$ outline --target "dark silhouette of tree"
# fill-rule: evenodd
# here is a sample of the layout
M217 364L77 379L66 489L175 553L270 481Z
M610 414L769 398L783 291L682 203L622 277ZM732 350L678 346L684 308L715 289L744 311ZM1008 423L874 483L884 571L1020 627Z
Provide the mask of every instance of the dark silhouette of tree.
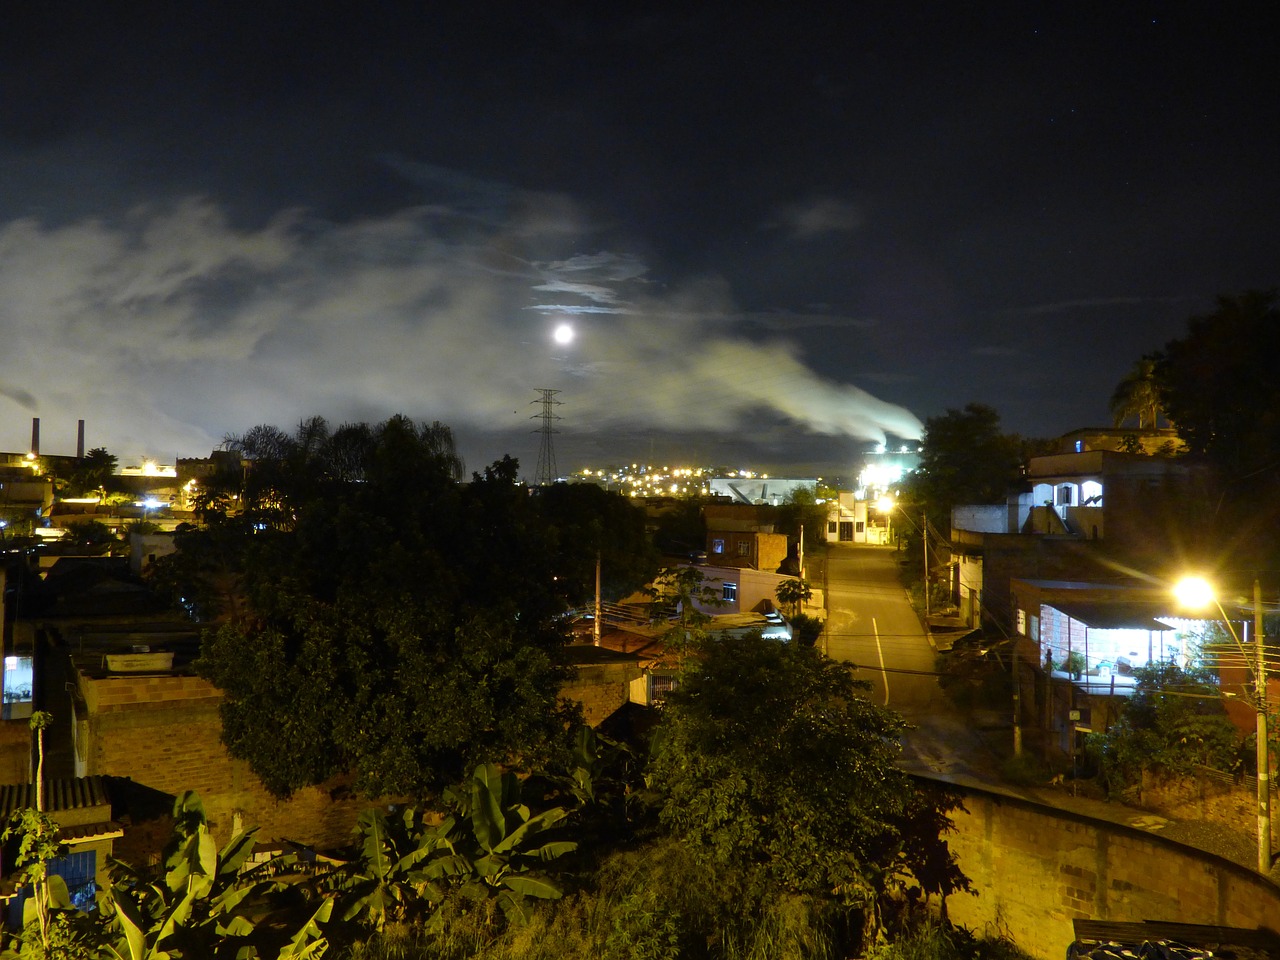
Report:
M76 464L67 479L67 493L74 496L82 496L93 492L110 490L118 462L117 457L109 453L106 448L98 447L90 450Z
M927 510L930 522L943 531L949 530L951 508L957 505L1002 503L1019 482L1027 445L1019 436L1001 432L999 415L992 407L971 402L963 410L949 409L944 415L927 419L919 468L903 485L903 507L918 514L921 509Z
M1155 377L1167 413L1187 445L1190 458L1212 466L1218 490L1212 513L1221 543L1231 551L1235 567L1251 565L1275 566L1280 538L1280 380L1276 379L1273 359L1280 350L1280 308L1276 292L1251 291L1235 297L1220 297L1215 312L1189 319L1187 335L1169 342L1155 357Z
M396 417L376 426L328 432L318 420L307 421L295 435L258 427L236 443L249 465L243 513L212 514L208 529L185 533L160 573L175 596L218 604L219 624L205 639L197 669L223 691L223 737L231 754L246 759L268 789L279 796L347 771L366 795L425 794L486 762L523 763L556 751L577 712L559 701L566 595L557 581L556 537L518 477L518 463L506 457L463 484L448 429Z
M1225 472L1241 479L1259 470L1275 468L1280 459L1280 383L1275 376L1273 359L1280 348L1280 313L1275 292L1250 292L1239 296L1219 298L1217 311L1190 319L1186 336L1169 342L1155 358L1154 374L1166 409L1192 453L1205 455Z
M574 607L594 599L596 557L600 557L602 594L605 600L618 600L633 593L653 578L658 568L658 554L647 534L645 512L626 497L589 483L566 484L562 483L537 487L532 492L538 512L553 536L553 563L566 600Z
M1133 368L1116 387L1110 400L1110 407L1116 427L1123 426L1126 421L1132 418L1136 419L1138 429L1157 428L1163 411L1163 403L1159 387L1155 377L1156 361L1154 357L1144 357L1135 364Z

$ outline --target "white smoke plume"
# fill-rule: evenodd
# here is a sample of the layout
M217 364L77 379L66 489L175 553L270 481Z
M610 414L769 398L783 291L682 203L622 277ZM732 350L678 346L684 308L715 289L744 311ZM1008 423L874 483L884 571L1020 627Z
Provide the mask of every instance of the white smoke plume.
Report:
M124 217L51 225L32 218L0 223L0 325L7 333L0 359L0 450L25 450L31 415L42 416L48 453L69 452L77 418L90 421L89 443L121 455L202 456L229 434L263 422L287 427L315 413L335 422L382 419L393 413L444 421L463 434L526 429L536 388L555 387L574 397L575 430L744 431L760 412L815 433L871 440L919 437L921 424L911 413L847 384L825 381L808 370L792 342L749 340L722 283L707 281L663 291L647 279L645 263L627 254L554 255L589 242L591 227L566 198L517 193L483 216L434 205L337 225L288 210L253 228L232 225L217 205L203 198L136 209ZM561 321L574 324L578 337L567 347L552 343L549 330Z

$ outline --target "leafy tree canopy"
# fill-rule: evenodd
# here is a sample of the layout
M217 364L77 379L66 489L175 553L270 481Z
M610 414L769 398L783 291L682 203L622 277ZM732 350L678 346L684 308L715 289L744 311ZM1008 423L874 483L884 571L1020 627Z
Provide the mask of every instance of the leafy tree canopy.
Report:
M593 484L558 484L538 488L534 491L538 511L552 533L557 582L564 585L566 599L572 606L583 604L593 597L596 559L601 559L601 591L605 599L618 600L634 592L650 580L658 568L658 554L647 535L645 513L628 499Z
M829 512L825 500L834 495L831 491L824 491L813 485L802 485L789 491L777 509L779 531L798 538L803 528L806 554L820 549L826 540L826 525Z
M1135 670L1136 687L1119 720L1104 733L1090 736L1090 752L1096 757L1108 789L1117 792L1140 783L1144 770L1157 770L1174 775L1188 772L1194 763L1232 770L1240 756L1241 736L1227 717L1215 674L1204 668L1183 669L1172 663L1156 663Z
M611 494L569 491L532 495L517 482L518 463L507 457L460 484L448 429L395 418L377 426L356 425L330 433L322 422L307 421L292 438L270 428L255 428L244 478L244 513L224 511L218 498L208 500L208 528L183 534L161 574L174 594L222 618L204 645L197 669L224 691L223 736L232 754L247 760L269 789L280 796L348 770L366 794L423 794L485 762L532 762L557 748L574 711L559 702L564 610L594 584L595 548L609 552L641 535L630 506ZM641 574L615 565L618 582Z
M1252 291L1239 296L1219 298L1215 312L1190 319L1186 336L1169 342L1155 357L1154 375L1164 409L1188 447L1189 455L1213 466L1218 488L1213 511L1222 541L1232 542L1236 565L1274 566L1280 535L1280 382L1274 374L1273 359L1280 350L1280 303L1275 292Z
M927 509L931 522L943 530L949 529L951 508L957 505L1002 503L1018 483L1028 444L1015 434L1001 432L999 415L992 407L971 402L962 410L950 409L943 415L927 419L919 467L904 485L904 500Z
M1274 474L1280 445L1280 384L1274 374L1272 359L1280 348L1280 308L1276 292L1252 291L1239 296L1219 298L1217 309L1211 314L1190 318L1186 336L1170 341L1154 358L1154 375L1164 407L1193 454L1203 454L1236 477L1243 478L1262 468Z
M94 492L110 490L118 463L117 457L109 453L106 448L98 447L90 450L77 463L67 479L67 494L74 496L80 496Z
M1156 363L1153 357L1144 357L1136 363L1132 369L1114 390L1110 402L1114 425L1119 428L1129 419L1136 419L1138 429L1157 428L1163 411L1163 402L1155 376Z
M830 660L812 648L763 640L758 636L706 639L682 672L678 689L669 694L649 773L663 825L710 863L736 865L756 876L759 883L871 909L890 874L914 866L901 858L907 849L925 873L921 851L941 843L935 830L931 843L904 844L909 816L918 816L920 800L910 780L895 766L902 719L864 699L865 684L855 680L849 665ZM932 882L957 890L959 872L944 882L936 865L928 870Z

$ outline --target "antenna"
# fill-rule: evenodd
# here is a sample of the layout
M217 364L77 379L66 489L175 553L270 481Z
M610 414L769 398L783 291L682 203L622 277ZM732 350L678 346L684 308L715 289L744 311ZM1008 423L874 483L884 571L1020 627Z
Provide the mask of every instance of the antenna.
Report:
M561 391L557 389L537 388L541 394L541 398L530 403L542 403L542 412L529 419L542 419L542 426L538 431L542 436L539 454L536 479L537 486L550 485L556 482L558 474L554 450L553 435L557 432L554 428L553 422L562 418L554 413L553 408L562 403L554 398Z

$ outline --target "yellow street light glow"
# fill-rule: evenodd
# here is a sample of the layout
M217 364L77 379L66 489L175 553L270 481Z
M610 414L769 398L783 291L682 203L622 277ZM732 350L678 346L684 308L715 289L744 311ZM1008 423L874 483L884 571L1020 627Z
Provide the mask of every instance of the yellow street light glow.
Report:
M877 502L877 507L881 512L886 513L891 512L895 505L893 498L885 496L880 498Z
M1217 601L1216 592L1211 584L1204 577L1190 576L1181 579L1174 586L1173 593L1180 604L1189 609L1202 609L1212 605Z

